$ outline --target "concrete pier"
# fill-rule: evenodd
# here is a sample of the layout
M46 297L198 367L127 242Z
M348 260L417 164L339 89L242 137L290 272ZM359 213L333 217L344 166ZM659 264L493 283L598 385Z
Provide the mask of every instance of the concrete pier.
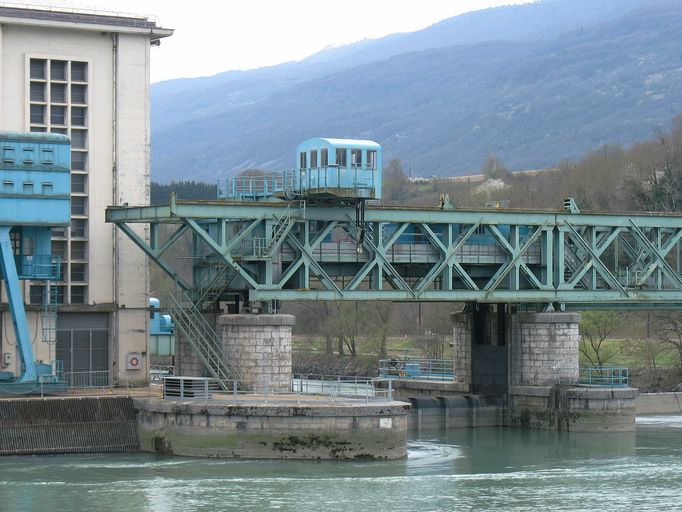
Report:
M346 400L335 403L324 403L315 400L298 403L294 401L269 403L262 400L241 401L237 404L215 400L202 403L136 399L135 404L142 450L170 455L211 457L274 459L325 459L360 460L401 459L407 456L407 416L409 404L398 402L365 403L359 400Z

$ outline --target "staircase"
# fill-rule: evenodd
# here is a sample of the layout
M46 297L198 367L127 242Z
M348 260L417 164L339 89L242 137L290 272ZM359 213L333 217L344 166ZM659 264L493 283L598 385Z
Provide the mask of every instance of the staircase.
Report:
M237 274L237 272L225 263L220 262L211 264L209 267L205 267L200 280L193 289L191 293L192 301L198 309L203 310L211 309L213 305Z
M168 309L176 325L210 373L217 381L223 390L229 390L227 382L232 379L239 380L240 376L230 364L228 356L223 349L221 340L196 306L187 293L183 291L182 296L184 303L179 302L172 294L168 294Z
M306 205L305 201L291 201L287 206L281 216L274 215L276 222L272 230L272 235L269 240L263 238L261 243L254 247L257 256L260 257L270 258L280 243L288 233L295 220L296 219L305 218L305 209Z

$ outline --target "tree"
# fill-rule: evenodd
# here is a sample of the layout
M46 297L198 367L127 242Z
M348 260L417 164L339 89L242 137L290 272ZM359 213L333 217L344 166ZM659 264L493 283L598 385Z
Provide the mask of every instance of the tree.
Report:
M405 201L407 197L407 190L409 181L403 170L400 159L392 159L388 167L383 170L382 191L382 200L385 202L396 202L400 203Z
M661 340L671 349L676 353L676 365L682 374L682 317L679 312L671 312L656 316L656 320L657 326L656 330Z
M616 326L618 317L616 313L609 311L589 311L584 313L580 324L580 328L582 335L579 347L579 351L589 362L592 366L601 368L619 353L619 349L612 345L605 343L606 340L614 330Z
M490 152L483 165L481 169L481 173L488 179L501 179L505 177L510 173L500 158L492 152Z

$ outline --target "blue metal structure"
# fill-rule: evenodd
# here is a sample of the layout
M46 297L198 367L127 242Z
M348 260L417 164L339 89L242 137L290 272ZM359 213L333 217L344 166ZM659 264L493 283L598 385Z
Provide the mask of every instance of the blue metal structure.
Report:
M51 255L51 226L68 226L70 219L70 142L67 136L56 134L4 132L0 131L0 262L23 371L16 379L8 379L5 371L0 390L11 392L29 391L39 383L50 383L56 381L52 365L36 364L31 342L19 280L26 279L50 281L60 279L60 258Z
M243 176L218 180L218 199L257 201L280 199L292 200L303 199L319 201L338 202L381 198L381 185L382 171L381 146L375 142L367 140L323 138L313 138L305 141L296 148L296 169L260 176Z
M274 300L355 300L448 301L526 304L526 308L643 307L682 307L682 215L573 213L569 210L542 211L500 210L443 210L439 208L367 207L364 225L359 225L350 206L246 202L242 203L171 201L170 205L149 207L108 207L107 220L115 223L193 297L204 297L200 305L241 296L242 300L266 302ZM163 256L186 233L193 237L194 282L186 282ZM140 240L127 223L150 223L151 241ZM161 239L159 227L165 223L176 226L169 238ZM358 236L364 228L366 237Z
M149 354L153 356L175 356L175 324L173 323L170 315L161 313L160 302L158 298L150 297L149 300L150 311L149 326Z

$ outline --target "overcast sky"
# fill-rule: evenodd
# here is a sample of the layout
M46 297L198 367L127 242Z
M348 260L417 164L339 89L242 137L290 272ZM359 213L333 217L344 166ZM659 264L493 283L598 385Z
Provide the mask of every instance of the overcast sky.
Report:
M393 33L419 30L439 21L465 12L503 5L526 3L532 0L242 0L191 1L167 0L0 0L3 4L12 3L81 7L99 10L155 15L162 27L175 29L175 35L163 40L160 47L152 49L152 82L175 78L205 76L236 69L251 69L306 57L326 47L340 45L368 38L376 38Z

